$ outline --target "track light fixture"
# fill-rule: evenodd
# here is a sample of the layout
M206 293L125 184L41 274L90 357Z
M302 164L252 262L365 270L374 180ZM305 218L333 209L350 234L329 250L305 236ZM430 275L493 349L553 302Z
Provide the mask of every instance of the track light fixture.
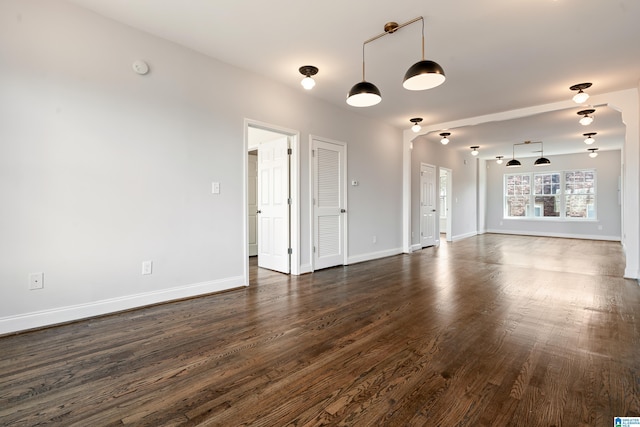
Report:
M498 164L502 164L503 162L503 160L504 156L496 156L496 163Z
M418 124L424 119L420 118L413 118L409 120L413 125L411 128L411 130L415 133L419 132L421 130L421 126Z
M572 98L575 103L580 104L584 104L587 100L589 98L589 94L588 94L582 91L592 86L592 83L579 83L581 84L577 84L570 87L570 90L574 91L578 91Z
M591 153L589 153L589 157L594 158L598 156L597 150L599 149L597 148L590 148L587 150Z
M471 153L473 156L477 156L479 153L478 149L481 147L477 146L471 146Z
M440 141L442 145L446 145L451 141L447 138L452 134L448 132L445 132L438 134L442 137Z
M380 90L372 83L366 81L365 76L365 45L388 34L393 34L398 30L413 23L420 21L422 22L422 60L411 66L405 74L403 82L403 87L409 90L424 90L432 88L442 84L445 80L445 75L444 71L440 65L424 58L424 18L421 16L402 24L391 22L386 23L384 27L384 32L373 37L367 40L363 43L362 55L363 59L362 64L362 81L353 86L348 93L347 102L350 106L363 107L372 106L377 104L382 100Z
M308 90L312 89L315 85L315 80L310 76L312 76L318 73L318 68L310 65L306 65L299 68L300 73L305 76L302 80L301 83L304 89Z
M589 114L593 114L596 110L594 109L587 109L577 112L578 115L582 115L583 116L579 121L580 125L586 126L592 123L593 121L593 117L589 116Z
M595 141L596 140L592 137L597 134L596 132L593 132L589 133L585 133L582 135L586 137L585 141L584 139L585 144L590 145L594 143Z

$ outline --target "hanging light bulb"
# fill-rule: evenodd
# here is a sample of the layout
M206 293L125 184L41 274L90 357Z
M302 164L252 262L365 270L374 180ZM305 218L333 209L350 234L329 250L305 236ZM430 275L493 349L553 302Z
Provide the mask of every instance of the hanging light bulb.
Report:
M589 114L593 114L595 111L595 109L587 109L577 112L578 115L582 115L583 116L579 121L580 125L586 126L592 123L593 121L593 117L589 116Z
M503 162L503 160L504 156L496 156L496 163L498 164L502 164Z
M440 141L442 145L446 145L451 141L447 138L452 134L448 132L444 132L439 134L442 138Z
M300 73L305 76L302 80L301 83L304 89L308 90L312 89L315 85L315 80L310 76L312 76L318 73L318 68L310 65L306 65L299 68Z
M594 143L595 141L596 140L592 137L598 133L595 132L591 132L593 133L585 133L582 135L586 137L585 141L584 139L585 144L590 145Z
M479 153L478 149L481 147L477 146L471 146L470 148L472 149L471 153L473 156L477 156Z
M418 124L424 119L420 118L413 118L409 121L414 124L413 125L411 128L411 130L415 133L419 132L421 130L421 126Z
M599 149L597 148L589 148L588 151L590 151L589 156L589 157L594 158L598 156L597 150Z
M577 91L579 91L573 96L572 100L578 104L583 104L588 100L589 96L590 95L582 91L585 89L589 89L587 88L591 87L592 83L579 83L581 84L577 84L570 87L570 90Z

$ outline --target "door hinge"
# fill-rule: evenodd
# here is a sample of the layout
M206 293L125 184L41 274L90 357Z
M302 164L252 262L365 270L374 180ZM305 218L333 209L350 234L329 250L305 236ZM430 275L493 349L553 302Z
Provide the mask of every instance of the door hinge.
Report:
M291 255L292 253L292 248L288 248L288 254Z
M314 245L313 247L313 253L317 252L316 251L316 247Z
M287 154L290 155L292 155L292 149L290 148L287 149Z
M288 205L291 205L292 204L292 200L293 199L289 198L287 200Z
M315 157L315 150L312 150L311 153L312 153L312 157Z

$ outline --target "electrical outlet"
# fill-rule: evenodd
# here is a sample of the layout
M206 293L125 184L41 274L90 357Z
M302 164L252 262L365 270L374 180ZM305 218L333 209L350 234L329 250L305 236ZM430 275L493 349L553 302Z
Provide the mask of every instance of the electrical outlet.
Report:
M152 274L152 261L150 260L146 261L143 261L142 264L142 275L148 275Z
M220 194L220 183L218 182L212 182L212 193L215 194Z
M43 273L39 272L41 273L31 273L29 276L29 289L32 290L43 289L44 284L43 281Z

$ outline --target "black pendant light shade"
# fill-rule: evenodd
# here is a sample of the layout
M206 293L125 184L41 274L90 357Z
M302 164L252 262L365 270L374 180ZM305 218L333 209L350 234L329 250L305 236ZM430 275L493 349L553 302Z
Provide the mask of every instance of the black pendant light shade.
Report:
M403 87L408 90L427 90L441 85L446 79L444 71L440 65L433 61L429 60L421 60L410 67L405 74L403 82Z
M540 157L534 162L534 166L545 166L551 164L550 160L549 159L544 157Z
M515 159L511 159L513 160L509 160L506 164L506 167L511 167L509 168L516 167L521 167L521 162Z
M347 99L346 101L349 105L357 107L366 107L378 104L382 100L380 91L374 84L363 80L352 87L348 93Z

